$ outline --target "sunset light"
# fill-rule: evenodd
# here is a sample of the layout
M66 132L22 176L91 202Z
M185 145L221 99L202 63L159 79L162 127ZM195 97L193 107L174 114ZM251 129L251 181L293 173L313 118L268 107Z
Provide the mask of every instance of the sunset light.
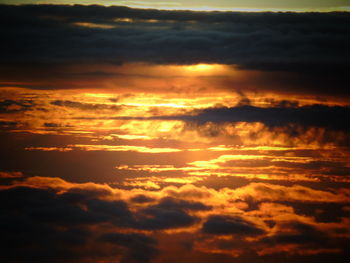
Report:
M198 65L184 66L185 70L197 72L205 72L212 71L216 70L219 66L215 65L205 64L196 64Z
M336 263L344 263L350 256L350 97L348 73L350 66L350 4L348 0L263 1L219 0L140 1L46 0L3 0L0 5L1 34L3 39L0 43L0 221L1 263Z

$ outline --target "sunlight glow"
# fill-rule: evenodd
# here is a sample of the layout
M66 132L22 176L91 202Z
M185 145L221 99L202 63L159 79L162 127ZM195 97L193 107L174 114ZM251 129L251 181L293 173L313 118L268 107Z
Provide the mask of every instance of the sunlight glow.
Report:
M222 69L223 67L222 65L214 64L197 64L195 65L183 66L183 67L185 71L194 72L202 73L205 72L217 72L217 71Z

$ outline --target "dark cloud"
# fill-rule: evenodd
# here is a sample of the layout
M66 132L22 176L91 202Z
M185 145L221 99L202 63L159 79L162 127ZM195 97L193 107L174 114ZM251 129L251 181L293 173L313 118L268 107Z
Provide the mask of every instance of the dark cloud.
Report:
M110 233L101 237L101 241L107 242L119 245L128 248L126 257L124 257L122 262L149 262L159 253L156 247L157 243L154 239L149 237L142 234L128 234L114 233Z
M95 196L88 193L92 191L81 190L79 195L75 192L73 187L73 195L71 191L61 196L65 199L75 203L86 206L88 212L99 220L109 222L119 227L123 227L146 230L159 230L177 228L190 226L198 221L197 217L192 216L187 213L188 210L193 211L207 210L211 208L199 202L190 202L167 197L160 200L155 204L147 207L135 212L131 212L127 204L123 201L104 201L99 199ZM97 192L96 194L100 195L101 193Z
M10 128L15 127L19 124L17 122L11 121L0 121L0 127L3 128Z
M273 236L264 238L262 241L267 243L282 244L309 244L313 246L318 246L322 245L323 246L328 242L328 238L326 234L318 230L314 227L310 225L298 222L289 222L284 224L283 223L283 228L288 230L288 232L283 232L277 233Z
M150 202L155 201L154 199L145 195L141 194L140 194L138 195L137 195L131 198L131 201L137 203L146 203Z
M92 111L101 110L110 110L117 111L121 109L123 107L121 106L112 105L102 104L84 103L75 101L61 100L54 100L56 101L52 101L51 104L56 106L72 108L76 108L82 110L94 110Z
M203 225L202 231L207 234L220 235L232 235L253 236L263 234L266 232L257 226L255 224L237 216L213 215L211 215Z
M291 124L295 124L306 127L320 127L335 130L350 130L350 124L346 121L345 121L350 114L350 107L344 106L329 106L316 104L314 105L299 107L268 107L264 108L246 105L245 106L227 107L208 108L200 111L196 110L193 114L187 115L183 115L144 117L116 117L111 119L132 120L182 120L188 122L196 122L200 124L211 122L215 123L232 122L246 122L250 123L255 122L259 122L264 124L269 127L278 127L287 126ZM292 127L289 127L290 131L293 131Z
M341 222L341 219L344 218L349 217L350 212L343 209L346 204L334 204L320 203L322 204L316 203L307 203L287 202L281 202L293 207L296 214L306 216L311 216L315 218L317 222Z
M104 221L104 218L96 213L91 213L72 203L67 201L63 196L56 195L54 192L50 191L32 188L15 188L13 189L5 190L0 192L1 196L0 195L1 200L7 200L2 203L2 208L12 212L22 213L25 216L30 216L33 220L41 222L64 225L89 224L96 223Z
M71 262L80 258L82 262L86 262L84 256L80 251L92 237L92 233L86 230L83 226L87 224L93 224L99 222L100 218L64 201L58 197L51 191L29 188L16 188L0 191L1 209L0 223L2 230L0 241L3 252L0 256L1 262ZM92 255L87 253L87 257Z
M95 199L87 201L87 206L90 212L94 214L101 215L105 216L107 220L119 226L122 226L129 225L130 221L131 218L132 220L132 214L129 210L128 206L125 202L121 201L108 202L96 199Z
M49 70L48 75L55 76L60 65L67 64L91 63L95 64L107 63L118 64L128 62L143 62L169 64L220 63L234 65L247 69L256 69L268 71L289 71L303 73L293 80L298 82L296 87L302 86L306 88L313 83L319 90L332 88L332 92L347 93L345 75L350 66L348 60L350 40L349 35L350 14L345 12L331 13L255 13L219 12L165 11L133 9L124 7L35 5L31 6L2 6L0 8L1 15L0 30L4 40L0 44L2 61L0 69L1 76L10 81L14 73L8 74L12 64L16 68L21 66L32 72L36 68Z
M156 206L157 208L172 209L178 209L194 211L201 211L210 210L211 208L212 207L202 204L204 203L198 202L192 202L178 199L170 197L164 197L166 198L162 198Z
M209 121L214 122L261 122L270 127L279 126L284 126L292 123L299 124L303 126L309 126L324 127L332 129L344 129L348 130L350 128L349 124L345 121L350 112L350 107L315 105L299 107L284 107L262 108L251 106L246 106L227 108L213 108L205 109L197 115L192 117L194 121L205 122ZM186 117L190 120L191 120L191 117Z
M56 123L50 123L52 122L48 123L44 123L44 126L48 128L55 128L62 127L60 125Z
M292 220L288 221L267 216L264 220L264 213L256 215L249 219L243 215L201 214L193 215L194 212L216 209L196 201L190 201L175 197L165 196L159 199L147 199L147 202L129 203L121 199L117 199L116 193L106 185L69 183L60 179L42 178L37 183L42 187L49 182L45 188L40 188L19 186L0 190L0 224L1 230L0 241L3 251L0 255L0 262L58 262L80 262L84 263L97 262L146 262L165 262L177 252L173 248L174 244L187 236L186 253L192 255L198 252L190 241L196 239L196 248L205 248L206 254L236 251L238 250L245 254L236 259L240 262L245 262L245 255L253 253L255 259L263 261L266 257L255 254L261 249L278 249L272 252L275 256L282 253L301 254L310 250L318 251L333 249L346 251L348 239L332 235L348 233L345 219L348 213L345 208L340 219L328 225L315 222L306 223ZM300 211L296 214L311 216L316 210L329 208L328 215L333 211L330 206L321 203L316 206L305 207L299 202L285 202L295 208L302 207L306 212ZM170 233L160 230L188 227L196 223L201 228L192 232ZM253 220L269 221L270 229L257 225ZM293 251L278 250L290 244ZM191 194L192 199L200 200L202 196ZM148 193L135 195L144 200ZM230 235L232 238L222 239L220 235ZM31 181L18 179L18 183ZM342 209L345 205L340 203L338 209ZM172 255L167 255L169 246ZM245 237L258 237L250 240ZM53 181L57 183L51 188ZM325 229L326 225L330 230Z
M121 258L121 262L149 262L158 255L157 243L155 239L145 234L124 232L120 234L117 230L123 229L127 231L146 230L150 231L188 227L199 221L197 217L189 215L186 211L197 211L210 209L209 207L198 202L191 202L168 197L161 199L154 204L137 210L130 210L128 204L122 200L107 201L102 199L110 193L107 188L90 185L86 188L72 187L63 194L52 188L42 189L31 187L17 187L0 190L0 225L2 232L0 243L5 250L0 256L1 262L89 262L93 259L97 261L104 259Z
M138 229L151 230L158 230L179 228L184 227L188 227L198 222L200 220L196 217L190 215L183 210L178 208L166 208L158 205L154 205L146 208L142 210L139 214L136 223L135 221L135 225Z
M24 111L29 110L35 105L33 101L31 100L17 100L19 101L11 100L2 100L4 101L0 101L0 114L9 113L15 113Z
M2 231L0 242L1 246L4 250L0 257L1 262L71 262L75 261L84 262L89 262L93 259L97 261L117 257L121 258L123 262L147 262L156 256L156 243L153 239L142 234L117 234L111 227L99 228L99 223L109 223L121 227L130 225L131 214L126 204L122 201L104 201L96 199L94 195L90 196L88 190L78 193L73 191L58 195L54 190L48 190L23 187L18 187L0 191L0 224ZM112 246L111 250L105 250L103 242L110 242L118 247ZM91 230L92 225L95 230ZM118 249L121 245L122 249Z

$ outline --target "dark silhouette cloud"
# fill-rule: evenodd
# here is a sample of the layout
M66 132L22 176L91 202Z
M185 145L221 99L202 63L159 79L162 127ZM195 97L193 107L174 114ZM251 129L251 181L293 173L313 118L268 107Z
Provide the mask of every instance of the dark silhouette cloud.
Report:
M3 128L8 128L12 127L12 128L16 126L18 123L13 121L0 121L0 126L3 130Z
M29 110L36 104L31 100L2 100L4 101L0 101L0 114L9 113L15 113Z
M51 189L38 189L26 187L18 187L0 191L1 212L0 221L2 232L0 239L1 246L4 250L0 257L1 262L89 262L93 259L97 260L116 257L121 257L123 262L148 262L157 255L156 242L151 238L142 234L121 234L114 232L112 228L103 228L113 232L105 233L98 227L100 223L111 223L120 227L131 227L129 222L132 217L127 205L122 201L103 201L89 195L89 191L81 191L80 193L68 192L60 195ZM111 251L105 250L103 242L108 242L117 246L113 246ZM90 230L91 225L96 230ZM88 247L92 244L93 248Z
M324 127L332 129L344 129L348 130L350 128L349 124L345 121L350 112L350 108L348 107L317 105L310 105L312 106L296 107L283 107L263 108L251 106L246 106L227 108L213 108L205 109L197 115L192 117L194 121L204 122L208 121L217 122L261 122L270 127L277 126L283 126L292 123L299 124L305 126L309 126ZM191 120L191 117L186 117L190 120Z
M59 100L54 100L56 101L52 101L51 104L56 106L72 108L76 108L82 110L94 110L92 111L101 110L110 110L117 111L121 109L122 107L123 106L109 105L103 104L83 103L75 101Z
M292 209L285 210L289 220L271 217L270 213L279 207L278 203L265 207L269 210L257 208L245 212L250 214L249 218L244 215L232 215L197 213L217 209L223 206L211 207L200 202L204 196L191 194L191 201L168 195L162 192L159 197L145 202L129 203L120 197L126 194L125 199L130 200L129 192L94 183L80 184L70 183L60 179L38 177L34 181L29 178L23 179L0 189L0 224L2 231L0 241L3 251L0 255L1 262L48 262L61 263L101 261L140 262L166 262L169 256L164 248L169 240L182 242L183 238L188 238L189 242L196 240L196 246L188 246L186 253L197 253L199 248L208 253L240 251L245 254L254 253L254 258L264 260L264 256L257 256L256 252L271 249L274 256L284 253L301 255L310 251L328 251L336 248L336 253L341 253L342 248L346 251L348 238L333 236L333 234L348 233L344 217L328 224L321 224L310 219L315 210L328 208L322 202L316 207L303 207L302 202L286 202L296 208L304 208L293 215L301 219L310 218L309 224L292 218ZM170 230L191 227L184 232L173 233L160 230ZM141 191L135 197L143 196L147 197L151 192ZM15 186L31 182L33 186ZM338 210L348 204L338 203ZM282 250L290 244L292 251ZM212 189L201 188L201 191L214 191ZM266 228L257 222L266 222ZM343 217L349 212L344 210ZM327 225L331 230L324 229ZM244 254L239 260L244 260ZM223 239L222 235L229 236ZM284 210L280 210L282 216ZM245 237L255 237L250 239Z
M164 199L163 197L155 207L159 208L170 209L178 209L194 211L201 211L210 210L211 208L212 207L202 204L204 203L198 202L193 202L182 200L177 199L170 197L165 197Z
M134 224L136 228L148 230L157 230L178 228L190 226L198 222L199 218L188 214L187 211L204 211L209 210L212 208L199 202L192 202L174 198L170 197L165 197L160 199L158 203L154 205L149 206L143 209L136 214L136 218L133 224Z
M113 117L110 119L131 120L182 120L188 122L196 122L200 124L211 122L215 123L230 122L246 122L250 123L255 122L260 122L269 127L278 127L287 126L291 124L295 124L307 127L310 126L327 128L333 130L350 130L350 124L344 120L346 120L350 113L350 107L344 106L331 106L314 104L316 105L312 105L299 107L265 107L267 108L246 105L233 107L227 107L207 108L203 110L195 110L192 114L186 115L152 116L153 117ZM89 119L88 117L81 119Z
M151 231L187 227L199 221L197 217L189 215L186 211L197 211L210 209L209 207L198 202L191 202L168 197L161 199L154 204L141 209L131 211L127 203L121 200L109 201L101 199L109 192L105 189L92 186L85 188L78 188L72 187L63 193L59 193L57 189L51 188L43 189L23 186L0 190L0 223L2 230L0 241L1 246L7 250L0 254L1 262L72 262L76 260L80 262L89 262L93 258L97 260L116 257L121 258L122 262L149 262L157 256L158 252L156 240L146 234L121 232L115 231L119 229L138 231L143 230ZM105 248L105 244L111 244L111 250Z
M309 244L313 246L318 245L324 245L328 242L328 237L323 233L314 227L310 225L298 222L290 222L286 223L283 227L290 230L287 232L281 232L271 237L267 237L262 240L262 242L272 243L279 244Z
M110 233L102 236L100 240L106 242L122 246L128 248L127 252L126 257L124 257L122 262L150 262L159 253L156 247L157 243L154 239L149 237L142 234L138 234L134 233L130 234L114 233Z
M86 257L93 256L87 251L81 251L87 243L94 236L83 226L100 222L101 218L97 215L93 215L57 197L52 191L30 188L14 188L0 191L1 209L1 214L0 218L2 231L0 241L3 252L0 256L1 262L71 262L78 259L85 263L85 255L82 253L87 253Z
M137 221L135 222L135 226L139 229L150 230L154 230L171 229L191 226L200 220L196 217L190 215L183 210L178 208L166 208L161 206L155 205L156 206L151 206L144 209L139 213Z
M240 217L237 216L211 215L203 225L202 231L207 234L220 235L232 235L253 236L263 234L266 232L254 224Z
M142 194L138 194L140 195L137 195L131 198L131 201L137 203L146 203L150 202L155 201L154 199L148 196Z

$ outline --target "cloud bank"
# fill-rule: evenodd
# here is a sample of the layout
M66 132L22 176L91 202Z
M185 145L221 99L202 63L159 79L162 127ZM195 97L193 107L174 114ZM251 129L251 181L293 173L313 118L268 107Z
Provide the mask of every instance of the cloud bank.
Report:
M68 182L58 178L33 177L12 182L0 188L1 211L0 222L4 228L0 240L3 249L0 259L5 262L102 262L106 261L129 262L166 262L177 253L187 253L193 255L204 253L209 257L203 262L210 262L210 255L226 255L225 260L232 260L232 257L242 257L242 261L247 255L265 260L264 256L286 254L293 260L297 260L299 255L314 255L311 262L317 262L318 254L332 255L336 258L347 255L349 238L347 210L343 208L342 219L334 218L329 222L321 222L312 216L295 211L293 207L297 207L303 203L318 203L328 213L332 213L332 209L319 202L322 195L333 205L348 208L350 198L349 192L344 189L337 193L316 190L296 185L289 187L261 183L248 185L235 189L225 188L218 190L190 185L179 187L167 187L158 191L149 191L138 189L131 191L111 188L107 185L88 183L81 184ZM168 253L164 247L169 241L181 244L185 238L188 245L178 247L176 252ZM280 204L281 200L289 201L289 204Z
M346 58L348 53L350 15L345 13L256 13L168 11L133 9L125 7L35 5L21 6L7 6L1 5L1 30L5 40L1 46L3 62L73 63L86 62L105 62L110 63L141 62L187 64L208 63L235 64L247 69L307 71L332 71L349 69L349 64Z

